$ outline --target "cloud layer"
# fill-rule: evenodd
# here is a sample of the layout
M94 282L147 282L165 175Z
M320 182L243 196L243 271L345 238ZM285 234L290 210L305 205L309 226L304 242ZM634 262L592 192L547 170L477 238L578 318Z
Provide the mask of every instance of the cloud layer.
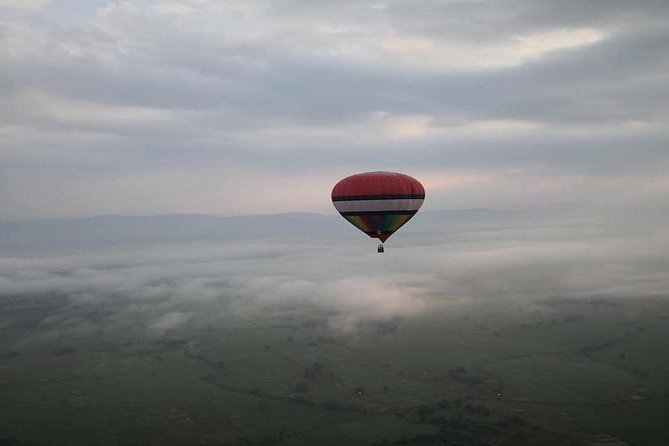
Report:
M365 170L402 170L424 179L432 198L425 205L431 209L490 206L515 207L549 202L610 203L661 202L668 191L669 160L666 110L669 32L668 9L662 2L602 3L531 1L471 2L324 2L221 2L195 0L174 2L148 1L90 2L0 2L0 92L4 99L0 105L0 187L1 219L179 212L230 214L329 210L328 190L342 175Z
M32 323L40 339L12 334L10 350L64 335L84 336L92 330L133 331L156 337L182 328L203 329L210 325L229 328L246 321L260 326L290 320L292 324L315 324L327 334L357 334L379 323L417 317L440 307L456 308L463 303L484 304L489 301L510 300L532 305L551 298L665 298L669 287L666 253L669 247L667 230L622 214L595 217L580 213L523 213L444 217L439 214L420 219L389 244L386 254L376 255L374 242L360 237L341 237L336 244L309 236L279 236L236 241L185 243L133 244L89 251L18 252L0 259L0 305L17 305L25 310L6 311L0 325L10 329L17 324ZM13 319L24 314L29 322Z

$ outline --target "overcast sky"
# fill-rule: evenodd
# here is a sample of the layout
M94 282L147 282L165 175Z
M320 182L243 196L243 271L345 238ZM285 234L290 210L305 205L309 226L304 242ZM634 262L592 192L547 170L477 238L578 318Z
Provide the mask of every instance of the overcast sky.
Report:
M300 211L334 213L328 197L333 184L347 174L371 170L399 170L418 177L428 189L425 209L490 207L513 208L569 203L604 206L664 205L669 188L669 6L667 1L329 1L187 1L0 0L0 219L11 220L121 214L145 215L175 212L227 215Z

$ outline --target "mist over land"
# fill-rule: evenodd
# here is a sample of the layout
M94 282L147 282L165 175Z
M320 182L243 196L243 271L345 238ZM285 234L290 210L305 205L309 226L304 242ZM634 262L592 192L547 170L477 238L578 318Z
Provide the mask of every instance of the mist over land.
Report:
M374 242L334 215L296 214L226 218L197 215L122 217L3 223L0 280L2 378L4 393L2 435L27 444L67 444L84 429L103 429L89 436L98 444L307 444L316 441L353 444L440 444L448 439L474 444L493 440L508 444L588 444L613 438L633 444L663 444L669 436L659 420L669 401L669 359L663 346L668 332L667 229L649 221L655 209L642 216L565 206L531 210L459 210L421 213L388 241L386 254L377 255ZM92 408L107 415L81 423L71 421ZM36 405L44 406L47 419L23 410ZM162 433L155 430L162 422L173 426Z
M70 296L84 295L113 300L114 296L134 297L138 302L159 300L162 307L185 298L200 304L239 299L249 306L305 300L317 305L354 305L377 293L389 292L379 304L387 305L394 295L408 299L406 311L412 312L411 295L416 294L416 308L427 302L508 297L534 301L551 297L599 297L614 298L667 296L667 229L654 223L651 210L635 215L611 212L598 214L588 209L567 206L541 209L500 211L480 209L422 213L389 242L387 256L376 255L373 242L335 215L291 214L227 218L199 215L167 215L151 217L107 217L0 224L3 251L1 292L5 295L55 292ZM391 291L404 282L408 288L396 293ZM367 284L377 292L365 292ZM345 283L357 284L348 290Z

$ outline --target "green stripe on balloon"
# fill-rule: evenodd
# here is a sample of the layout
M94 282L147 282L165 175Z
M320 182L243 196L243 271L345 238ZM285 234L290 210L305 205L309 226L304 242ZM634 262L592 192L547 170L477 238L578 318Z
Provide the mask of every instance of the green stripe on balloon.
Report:
M345 218L354 225L363 231L369 233L373 233L380 231L383 233L390 233L394 232L407 222L411 218L413 214L387 214L358 215L346 215Z

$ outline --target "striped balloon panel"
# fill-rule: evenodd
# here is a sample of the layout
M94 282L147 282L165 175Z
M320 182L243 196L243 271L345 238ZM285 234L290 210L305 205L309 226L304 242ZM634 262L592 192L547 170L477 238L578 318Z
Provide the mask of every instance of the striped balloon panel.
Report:
M412 211L405 214L389 213L377 213L361 215L352 215L342 214L348 221L371 237L378 238L382 241L384 241L397 230L413 217L416 211Z
M368 200L366 196L350 197L337 197L333 199L333 204L344 218L371 237L384 241L397 230L413 217L424 201L417 195L394 195L381 199L377 196L370 196Z

